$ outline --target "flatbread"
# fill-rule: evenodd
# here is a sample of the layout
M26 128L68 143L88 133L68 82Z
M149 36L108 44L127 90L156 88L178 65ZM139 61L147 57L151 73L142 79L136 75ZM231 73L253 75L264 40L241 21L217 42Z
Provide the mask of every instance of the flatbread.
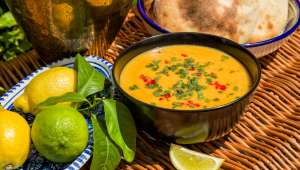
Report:
M240 43L244 43L252 41L259 41L279 34L284 30L283 26L287 21L288 0L192 0L188 1L184 0L155 0L154 5L154 12L155 20L163 27L172 32L199 32L217 35L225 37ZM269 16L264 18L260 16ZM269 23L273 24L271 28ZM281 23L278 25L274 23Z
M261 14L257 24L254 31L250 37L248 41L249 43L253 42L257 42L269 39L278 35L285 31L288 21L288 0L262 0L262 4L263 8L261 10Z

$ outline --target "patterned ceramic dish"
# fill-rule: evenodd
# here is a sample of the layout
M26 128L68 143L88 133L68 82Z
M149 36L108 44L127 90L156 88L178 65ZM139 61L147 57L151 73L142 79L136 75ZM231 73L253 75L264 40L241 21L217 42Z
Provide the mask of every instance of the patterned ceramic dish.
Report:
M47 160L39 155L37 151L35 150L33 144L31 151L30 156L21 169L27 170L28 169L32 170L49 169L53 170L57 169L74 170L80 169L90 158L92 154L92 131L93 131L91 123L87 118L87 120L89 127L89 141L87 146L80 156L75 159L72 163L68 164L56 164ZM34 77L43 72L47 70L51 67L59 66L74 67L74 58L68 58L51 64L41 68L31 74L22 80L17 84L10 89L7 93L0 97L0 104L6 109L10 110L14 110L13 103L15 99L23 93L24 89L27 85ZM88 62L107 78L111 80L111 75L110 73L112 68L112 64L98 57L89 56L86 59ZM30 125L32 124L34 118L32 115L20 113L23 117L24 116Z
M277 50L282 44L292 33L296 31L296 30L300 24L300 4L299 0L289 0L289 20L286 27L285 31L280 35L276 37L263 41L254 43L240 44L250 50L257 58L259 58L271 53ZM148 32L154 35L157 34L165 33L169 33L169 31L162 27L157 23L150 17L149 17L145 8L144 5L145 0L138 0L137 7L138 5L138 10L140 14L143 19L144 24L146 27Z

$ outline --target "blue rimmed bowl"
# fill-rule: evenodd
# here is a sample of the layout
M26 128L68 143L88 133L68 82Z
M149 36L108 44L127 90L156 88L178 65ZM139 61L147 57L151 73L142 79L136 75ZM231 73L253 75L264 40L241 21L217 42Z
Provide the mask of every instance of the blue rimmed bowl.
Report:
M93 139L92 134L93 130L92 127L91 122L88 118L87 120L89 131L89 139L88 144L84 151L72 162L68 164L57 164L47 160L43 157L39 155L39 154L35 149L33 145L31 145L31 151L29 156L27 160L24 164L20 169L29 170L38 170L42 169L47 170L77 170L81 168L90 158L92 154ZM64 59L51 64L41 68L29 75L14 86L6 93L0 98L0 105L6 109L16 111L13 106L13 103L17 97L21 95L28 84L33 78L52 67L63 66L73 68L75 60L75 58L67 58L69 59ZM111 81L111 71L113 66L109 62L98 57L89 56L85 58L93 67ZM34 116L27 114L22 113L17 111L19 113L24 117L31 126L34 119Z
M289 37L292 33L296 31L300 24L300 4L299 0L289 0L289 20L286 27L285 31L281 34L273 38L259 42L242 44L241 45L245 47L249 50L258 58L262 57L271 53L277 50ZM144 24L146 27L148 32L153 35L165 33L169 33L171 32L162 27L149 16L144 4L145 0L138 0L137 7L140 15L143 19Z

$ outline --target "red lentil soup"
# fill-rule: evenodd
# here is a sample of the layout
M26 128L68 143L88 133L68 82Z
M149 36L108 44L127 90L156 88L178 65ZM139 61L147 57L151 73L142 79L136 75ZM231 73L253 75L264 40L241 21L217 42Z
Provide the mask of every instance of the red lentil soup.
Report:
M251 86L251 79L245 67L237 60L233 57L221 51L212 48L192 45L172 45L151 50L143 53L131 60L124 68L121 74L120 81L121 87L130 95L136 99L155 106L172 109L189 110L210 108L225 105L239 98L247 93Z

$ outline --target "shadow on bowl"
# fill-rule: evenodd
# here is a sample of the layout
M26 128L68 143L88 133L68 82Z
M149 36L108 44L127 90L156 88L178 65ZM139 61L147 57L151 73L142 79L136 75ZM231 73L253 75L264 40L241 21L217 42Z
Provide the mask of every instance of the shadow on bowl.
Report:
M230 132L230 131L240 119L248 103L251 96L257 87L259 83L261 75L261 69L256 57L246 49L238 44L223 38L211 35L195 33L170 33L152 37L139 42L125 50L118 58L114 65L113 72L113 78L116 85L120 90L129 106L136 120L138 126L142 129L144 129L152 134L161 134L166 137L174 139L179 143L186 144L196 143L210 141L221 137ZM249 91L243 96L228 104L216 107L196 110L184 110L168 109L148 104L133 97L120 87L120 78L122 71L128 62L129 62L137 56L142 53L158 47L173 45L178 45L180 44L202 46L216 49L226 53L232 56L240 62L247 70L252 80L252 83Z
M290 35L296 31L300 24L300 1L298 0L289 0L289 18L286 27L285 31L281 34L277 36L270 39L259 42L254 43L250 43L240 44L249 50L258 58L265 56L275 51L280 48L281 45L288 39ZM165 33L171 33L167 29L159 25L153 18L149 12L150 11L151 11L153 7L152 3L155 1L151 0L138 0L137 6L138 8L139 13L143 20L143 22L148 32L153 35Z

